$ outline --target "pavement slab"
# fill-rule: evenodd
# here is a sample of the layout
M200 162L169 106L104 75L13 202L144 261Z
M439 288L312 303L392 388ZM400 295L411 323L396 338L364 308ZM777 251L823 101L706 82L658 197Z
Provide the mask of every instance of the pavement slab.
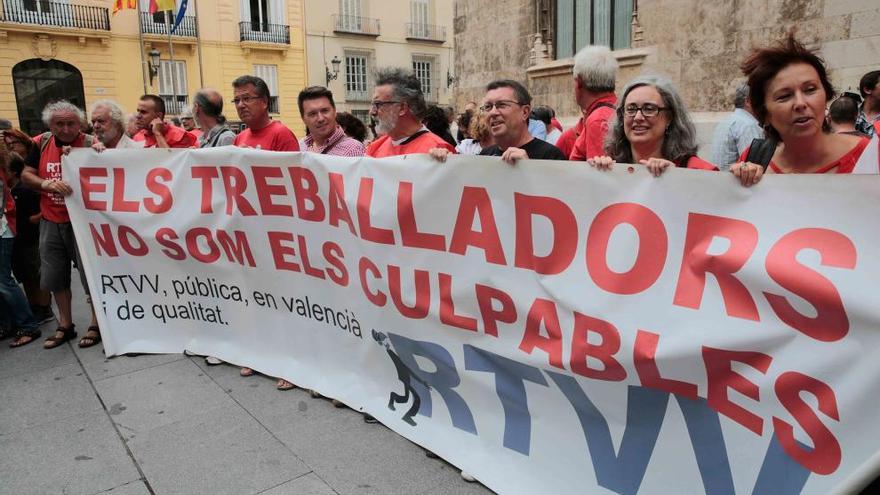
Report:
M77 362L76 357L68 343L54 349L48 350L43 349L42 344L45 338L55 329L43 330L43 337L23 347L12 349L8 348L9 339L0 342L0 380L14 376L30 374L55 367L73 364Z
M103 414L103 409L81 367L77 364L68 364L30 373L20 374L0 381L0 419L0 435L9 433L36 426L54 422L75 415L84 413L95 414Z
M20 495L33 494L95 494L140 479L140 475L124 447L105 412L101 411L79 414L0 436L0 475L0 493Z
M93 381L98 381L127 374L133 372L155 367L181 360L187 359L183 354L157 354L133 356L118 356L107 358L102 353L98 355L98 359L93 359L88 361L81 359L86 370ZM81 357L81 350L77 349L77 354Z
M138 480L133 482L118 486L111 489L94 494L95 495L151 495L149 490L142 480Z
M169 494L216 493L256 494L312 471L268 431L240 407L224 405L205 410L199 407L187 419L155 429L132 440L129 445L151 485L157 493Z
M196 412L222 405L229 407L235 406L234 401L194 364L186 358L161 365L102 380L95 382L95 386L102 398L113 420L118 426L125 440L129 441L139 434L189 418Z
M259 495L337 495L337 493L314 473L309 473L289 481L260 493Z

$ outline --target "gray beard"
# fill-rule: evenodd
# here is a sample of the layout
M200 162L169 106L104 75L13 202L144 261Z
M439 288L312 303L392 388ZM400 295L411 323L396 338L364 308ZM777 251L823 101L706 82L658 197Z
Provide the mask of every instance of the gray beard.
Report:
M398 115L394 114L390 119L386 120L381 119L377 119L377 123L376 127L377 133L382 134L387 134L396 127L398 120Z

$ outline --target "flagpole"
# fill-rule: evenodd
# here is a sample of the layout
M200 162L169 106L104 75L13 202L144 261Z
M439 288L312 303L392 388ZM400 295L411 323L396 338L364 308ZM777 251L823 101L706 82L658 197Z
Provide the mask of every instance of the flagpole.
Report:
M172 39L170 18L173 14L173 10L169 10L164 12L166 13L165 18L168 35L170 58L171 73L172 91L173 95L172 97L173 107L176 107L177 103L176 78L176 68L174 60L174 52Z
M148 81L147 71L149 70L144 53L145 47L144 42L142 14L139 5L137 11L139 38L139 50L142 63L142 77L144 90L144 94L149 94L147 79Z
M200 31L199 25L200 19L198 11L198 4L196 0L193 0L195 13L196 31L197 40L198 56L199 66L200 88L204 87L203 62L202 57L201 30Z

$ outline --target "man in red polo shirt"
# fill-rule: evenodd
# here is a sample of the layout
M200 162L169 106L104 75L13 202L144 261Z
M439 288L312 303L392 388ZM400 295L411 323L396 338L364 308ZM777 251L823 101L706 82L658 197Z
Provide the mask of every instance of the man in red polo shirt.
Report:
M165 104L163 99L156 95L146 94L141 97L138 103L136 115L136 124L140 130L132 139L144 142L144 148L191 148L196 147L197 137L183 128L164 123L165 111Z
M94 138L81 132L85 117L84 112L69 102L63 100L48 104L43 111L43 120L51 131L33 138L40 151L39 170L26 165L20 179L29 187L41 192L40 207L43 218L40 222L39 245L41 264L41 287L53 293L58 310L59 326L55 334L44 341L44 348L49 349L57 347L76 336L72 319L71 266L75 262L87 296L89 292L64 198L72 193L72 187L62 178L61 159L64 147L89 147L95 142ZM100 341L100 335L95 315L92 308L91 324L79 346L86 347L93 345Z
M454 154L454 148L440 137L428 130L422 123L422 119L427 109L420 81L410 72L397 68L379 69L377 76L370 114L377 122L376 130L381 136L367 147L366 155L377 158L416 153L427 153L434 148L443 148Z
M273 121L269 114L269 106L270 94L268 86L263 79L255 76L247 75L239 77L233 81L234 96L232 101L241 121L245 123L247 128L235 137L234 145L272 151L300 151L299 143L294 133L279 121Z
M582 119L574 129L574 133L579 133L569 156L571 161L583 161L596 156L604 155L604 144L608 129L608 122L614 117L617 99L614 93L618 66L618 62L607 46L586 46L575 55L573 71L574 75L575 98L583 113ZM564 133L560 140L567 138Z

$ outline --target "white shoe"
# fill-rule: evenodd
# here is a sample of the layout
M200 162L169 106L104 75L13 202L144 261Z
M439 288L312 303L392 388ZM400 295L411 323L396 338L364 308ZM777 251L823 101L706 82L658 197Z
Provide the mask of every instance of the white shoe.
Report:
M460 475L463 480L470 483L478 481L472 475L464 471L461 471Z
M205 363L210 366L214 366L218 365L223 364L223 361L213 356L207 356L205 359Z

